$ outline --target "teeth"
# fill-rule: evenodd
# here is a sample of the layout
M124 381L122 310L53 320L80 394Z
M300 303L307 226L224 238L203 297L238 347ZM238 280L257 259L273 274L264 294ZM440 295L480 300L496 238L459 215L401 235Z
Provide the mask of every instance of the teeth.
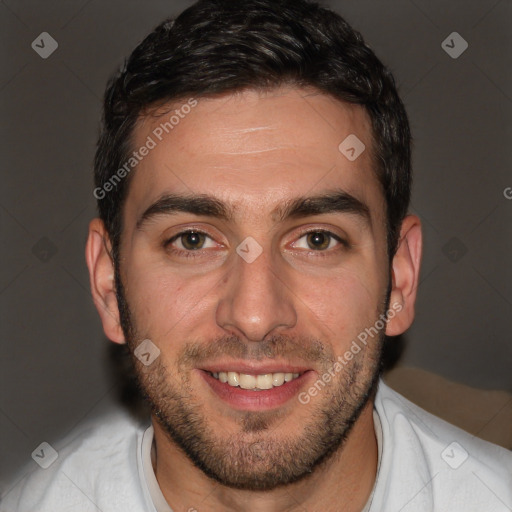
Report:
M244 374L240 374L239 379L239 386L244 389L252 389L256 387L256 384L257 380L255 376Z
M239 381L239 374L236 372L228 372L227 375L229 385L233 386L234 387L239 386L240 382ZM225 373L223 372L219 372L219 374L221 373Z
M271 374L265 374L263 375L258 375L256 378L256 387L260 389L272 389L273 385L273 375Z
M277 373L273 374L272 382L273 386L281 386L285 381L285 374L283 373Z
M233 387L241 387L242 389L255 390L266 390L281 386L285 383L297 378L300 373L285 373L281 372L258 375L253 375L234 372L221 372L212 373L213 377L217 378L220 382L228 384Z

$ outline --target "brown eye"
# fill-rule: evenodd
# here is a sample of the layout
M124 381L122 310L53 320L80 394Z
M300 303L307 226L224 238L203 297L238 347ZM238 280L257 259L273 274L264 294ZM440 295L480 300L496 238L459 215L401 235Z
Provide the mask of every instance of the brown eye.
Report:
M314 250L323 250L328 248L332 237L327 233L319 231L321 232L311 232L307 234L307 242L309 247Z
M348 246L347 242L335 234L327 230L317 229L314 230L303 232L301 236L293 243L292 247L295 249L303 249L309 251L317 252L318 256L331 255L344 247L347 248Z
M189 250L195 250L200 249L203 247L205 240L205 234L198 232L190 231L180 235L179 238L184 249Z
M176 260L180 259L184 262L192 263L194 259L204 261L205 258L214 258L219 255L218 245L213 238L207 232L203 232L192 228L175 234L172 238L163 241L162 246L167 254L172 258Z

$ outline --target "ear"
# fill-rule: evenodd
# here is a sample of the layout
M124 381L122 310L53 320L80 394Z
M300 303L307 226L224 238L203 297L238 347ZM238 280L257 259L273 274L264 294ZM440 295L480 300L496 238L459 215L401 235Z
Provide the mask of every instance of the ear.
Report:
M390 306L395 310L396 314L388 320L386 328L386 335L393 336L401 334L407 330L413 322L415 311L415 304L419 279L422 251L422 236L420 219L414 215L407 215L402 223L398 248L393 258L392 265L392 287L390 299Z
M90 277L90 283L93 300L100 316L105 334L112 341L121 344L126 342L120 325L118 304L115 292L114 267L111 255L111 246L108 234L103 223L99 218L95 218L90 223L85 255Z

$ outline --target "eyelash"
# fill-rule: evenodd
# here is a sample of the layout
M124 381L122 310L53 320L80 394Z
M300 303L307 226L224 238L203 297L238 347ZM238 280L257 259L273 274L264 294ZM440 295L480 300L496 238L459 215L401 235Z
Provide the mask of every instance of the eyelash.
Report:
M182 236L191 233L195 233L202 234L211 239L213 238L207 233L199 229L188 229L178 233L169 239L163 242L163 247L173 254L187 258L196 258L202 256L202 249L194 250L168 249L171 244ZM316 228L318 229L311 229L300 233L299 239L310 233L322 233L330 237L346 248L350 248L348 242L337 235L328 230ZM333 248L321 251L310 250L309 253L315 253L315 257L329 257L332 250L337 250Z

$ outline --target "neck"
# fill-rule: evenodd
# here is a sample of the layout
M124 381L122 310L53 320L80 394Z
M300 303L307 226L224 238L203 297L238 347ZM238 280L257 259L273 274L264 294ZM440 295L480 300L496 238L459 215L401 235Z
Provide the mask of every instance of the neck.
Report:
M376 477L378 458L378 451L373 419L373 401L369 401L351 430L343 445L330 457L315 469L310 475L295 483L269 491L249 491L233 489L222 485L206 476L201 470L194 466L188 458L169 438L157 421L153 418L157 454L155 475L165 498L173 510L198 510L202 512L237 511L246 509L252 512L271 512L284 511L291 512L309 510L360 512L370 496Z

